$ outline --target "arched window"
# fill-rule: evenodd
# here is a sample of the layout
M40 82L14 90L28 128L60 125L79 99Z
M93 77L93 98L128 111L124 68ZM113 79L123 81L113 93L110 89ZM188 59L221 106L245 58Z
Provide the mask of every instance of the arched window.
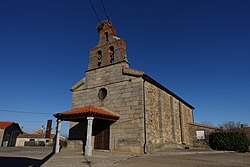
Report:
M98 50L97 52L98 66L99 68L101 66L102 60L102 51Z
M112 45L109 49L110 55L110 63L113 64L114 62L114 47Z
M109 41L108 36L108 32L105 32L106 40L107 44Z

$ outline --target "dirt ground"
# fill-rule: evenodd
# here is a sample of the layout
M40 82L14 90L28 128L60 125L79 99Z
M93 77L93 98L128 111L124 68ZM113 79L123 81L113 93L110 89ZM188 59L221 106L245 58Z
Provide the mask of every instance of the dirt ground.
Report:
M250 153L236 153L232 152L228 153L224 153L212 151L187 151L185 150L181 151L179 150L175 152L174 151L156 154L136 155L122 153L108 152L102 152L94 151L92 156L87 157L83 156L82 152L71 151L64 149L60 153L56 154L51 154L53 148L47 147L30 147L16 148L14 147L10 148L2 147L0 150L0 166L3 167L34 167L38 166L49 167L79 167L77 166L86 167L250 167Z

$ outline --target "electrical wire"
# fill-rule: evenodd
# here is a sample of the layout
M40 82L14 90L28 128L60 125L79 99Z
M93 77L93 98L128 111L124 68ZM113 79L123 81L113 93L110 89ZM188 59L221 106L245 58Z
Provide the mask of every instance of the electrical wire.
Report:
M94 12L100 24L100 22L101 22L99 17L97 13L91 0L89 0L89 1L91 5L92 9ZM106 16L109 21L109 15L108 17L107 12L103 2L103 0L101 0L101 3L104 10ZM116 42L117 46L119 46L118 41L119 40L115 39L115 44ZM121 58L123 58L121 53L120 50L117 51L120 52L119 54ZM117 54L113 55L115 56L119 59ZM109 45L111 45L110 41L108 41ZM108 23L107 25L111 28L111 27Z
M38 122L47 122L43 120L40 121L36 120L32 121L34 120L23 120L25 121L19 120L14 120L14 122L32 122L30 123L35 122L33 123Z
M94 12L97 18L99 23L101 22L101 21L97 13L91 0L89 0L89 1L91 5L92 9Z
M12 110L0 109L0 111L5 112L17 113L28 114L38 114L42 115L40 114L48 115L49 114L50 115L55 113L38 112L32 112L24 111Z
M106 9L104 5L103 0L101 0L101 3L105 13L107 20L109 20L109 17L107 13Z
M101 22L101 21L97 13L91 0L89 0L89 1L91 5L92 9L94 12L100 24ZM107 12L103 2L103 0L101 0L101 3L104 10L106 16L109 22L109 15L108 17ZM115 43L116 43L118 47L119 45L117 39L115 39ZM123 58L121 53L119 49L118 51L120 52L119 56L120 54L121 58ZM113 55L115 56L119 59L117 54ZM109 45L111 45L110 41L108 41ZM111 27L108 23L107 25L111 28Z

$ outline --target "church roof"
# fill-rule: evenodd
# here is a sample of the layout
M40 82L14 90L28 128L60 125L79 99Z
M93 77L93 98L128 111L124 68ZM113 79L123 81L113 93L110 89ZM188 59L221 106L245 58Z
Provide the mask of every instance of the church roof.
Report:
M113 121L115 121L119 119L119 116L116 115L110 112L103 108L96 107L91 105L89 105L87 106L75 109L70 110L63 112L55 114L54 113L54 117L55 117L62 120L69 121L78 121L81 119L88 117L92 117L100 119L108 120Z

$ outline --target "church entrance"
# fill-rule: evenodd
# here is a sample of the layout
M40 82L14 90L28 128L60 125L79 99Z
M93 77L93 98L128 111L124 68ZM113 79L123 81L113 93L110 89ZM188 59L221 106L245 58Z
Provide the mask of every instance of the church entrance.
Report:
M60 134L61 121L82 122L82 123L71 127L69 135L69 140L79 140L78 136L81 136L81 140L82 140L84 145L83 149L84 153L88 156L92 155L92 149L109 150L110 142L110 126L120 118L116 115L102 108L89 105L90 106L86 106L55 114L54 115L57 119L57 136L61 135ZM55 143L55 152L58 153L59 151L59 138L58 138ZM93 144L92 137L94 137L94 142ZM76 127L80 127L80 129L78 128ZM84 143L86 140L86 144Z
M107 150L109 150L110 133L110 128L111 122L106 120L103 120L98 119L94 120L94 132L93 132L95 136L94 145L94 149Z

